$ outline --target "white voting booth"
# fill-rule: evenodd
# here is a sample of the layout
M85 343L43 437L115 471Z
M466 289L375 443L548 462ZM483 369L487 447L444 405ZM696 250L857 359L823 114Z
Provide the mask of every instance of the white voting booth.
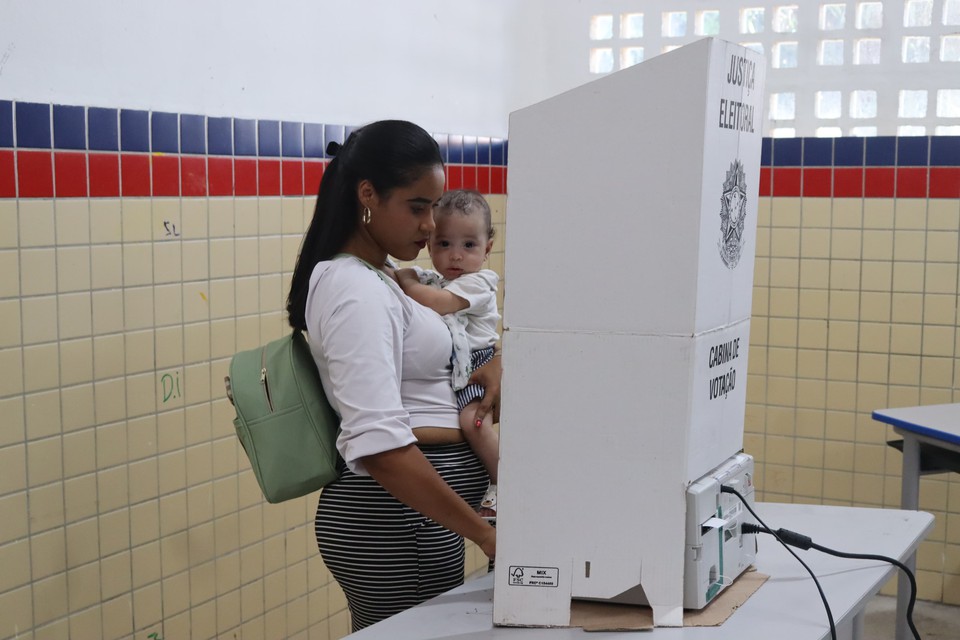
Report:
M683 624L686 492L693 483L742 449L757 214L764 66L761 55L725 41L705 39L597 80L511 114L506 238L499 516L493 623L520 626L568 626L572 598L614 599L641 586L659 627Z

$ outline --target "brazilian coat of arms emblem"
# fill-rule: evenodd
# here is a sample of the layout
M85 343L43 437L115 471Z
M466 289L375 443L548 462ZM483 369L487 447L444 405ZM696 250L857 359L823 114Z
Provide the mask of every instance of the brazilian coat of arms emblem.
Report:
M735 159L731 164L723 184L720 212L721 224L718 245L720 256L726 266L730 269L736 268L740 258L744 242L744 232L747 198L747 191L743 166L739 159Z

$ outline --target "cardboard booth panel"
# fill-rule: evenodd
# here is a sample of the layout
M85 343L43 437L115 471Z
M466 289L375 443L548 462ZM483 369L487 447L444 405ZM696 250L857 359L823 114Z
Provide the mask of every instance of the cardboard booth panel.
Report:
M743 114L760 115L762 67L756 54L738 46L712 39L705 39L597 80L511 114L505 269L511 280L505 292L504 327L512 328L621 331L656 334L688 335L749 317L761 139L758 127ZM752 89L747 97L742 74L727 80L730 67L744 67L738 60L747 60ZM742 258L732 269L723 262L721 247L729 258L739 250ZM736 102L736 129L728 129L728 112ZM589 255L589 265L576 259Z

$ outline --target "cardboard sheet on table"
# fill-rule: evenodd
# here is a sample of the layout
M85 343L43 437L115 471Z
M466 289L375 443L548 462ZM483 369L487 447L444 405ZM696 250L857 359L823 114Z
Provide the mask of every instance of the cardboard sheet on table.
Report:
M571 627L580 627L587 631L639 631L653 628L652 610L648 607L606 603L593 601L573 600L571 604ZM754 570L745 572L729 587L707 606L701 610L684 610L683 626L719 626L738 608L752 596L769 577Z

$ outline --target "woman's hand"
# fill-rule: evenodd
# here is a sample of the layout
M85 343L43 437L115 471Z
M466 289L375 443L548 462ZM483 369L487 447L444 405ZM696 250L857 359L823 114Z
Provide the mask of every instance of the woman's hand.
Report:
M490 527L489 533L481 540L477 542L477 543L480 548L487 556L491 560L495 560L496 552L496 530L494 527Z
M480 384L484 389L484 397L480 400L476 411L475 422L479 425L488 412L493 411L493 422L498 424L500 416L500 401L502 370L501 356L498 350L489 362L475 370L469 379L469 383Z

